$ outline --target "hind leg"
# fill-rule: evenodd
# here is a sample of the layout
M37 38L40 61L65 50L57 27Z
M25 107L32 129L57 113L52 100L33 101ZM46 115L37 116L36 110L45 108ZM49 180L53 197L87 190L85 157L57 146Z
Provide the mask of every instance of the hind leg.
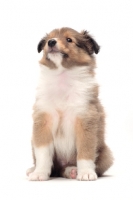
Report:
M112 153L108 147L109 146L104 145L99 151L98 153L100 154L98 156L95 163L96 165L96 172L98 176L102 176L102 174L110 168L113 163L113 158Z
M65 168L61 174L62 177L70 179L76 179L77 175L77 167L73 166L69 166Z

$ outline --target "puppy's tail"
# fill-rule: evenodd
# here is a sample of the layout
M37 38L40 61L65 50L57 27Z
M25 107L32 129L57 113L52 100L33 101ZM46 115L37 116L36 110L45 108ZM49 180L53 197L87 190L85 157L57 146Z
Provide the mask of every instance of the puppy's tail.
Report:
M114 159L111 151L107 145L105 145L99 150L98 154L99 154L97 158L95 163L96 165L96 172L98 176L102 176L102 174L110 168L113 163Z

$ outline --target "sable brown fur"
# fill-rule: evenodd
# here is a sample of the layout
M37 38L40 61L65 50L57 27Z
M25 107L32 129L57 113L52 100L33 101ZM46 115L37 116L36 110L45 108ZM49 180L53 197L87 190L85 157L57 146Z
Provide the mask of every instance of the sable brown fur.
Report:
M45 113L39 113L34 112L33 117L34 122L33 127L33 131L32 144L36 146L41 146L48 145L52 140L52 132L51 134L52 121L51 116Z

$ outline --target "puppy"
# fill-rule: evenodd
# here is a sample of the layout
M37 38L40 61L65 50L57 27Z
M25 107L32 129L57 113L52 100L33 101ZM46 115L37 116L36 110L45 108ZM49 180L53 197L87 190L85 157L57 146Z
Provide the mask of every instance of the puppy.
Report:
M32 145L34 164L34 166L26 171L30 181L41 181L48 180L50 176L58 176L68 178L77 178L77 180L84 180L88 181L95 180L105 172L113 163L113 158L110 150L105 143L104 138L105 116L103 108L98 98L98 85L95 79L95 59L93 55L98 53L100 48L96 41L89 35L87 31L83 31L80 33L70 28L66 28L56 29L51 32L41 39L38 45L38 52L43 51L43 55L40 61L40 77L36 93L36 99L33 110L33 124Z

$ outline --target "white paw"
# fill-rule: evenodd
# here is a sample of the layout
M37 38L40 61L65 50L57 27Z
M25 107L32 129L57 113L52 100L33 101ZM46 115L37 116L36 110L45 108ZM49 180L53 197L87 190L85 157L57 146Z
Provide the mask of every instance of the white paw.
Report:
M33 167L32 167L28 169L27 168L26 175L29 176L29 174L33 172L35 170L35 166Z
M29 176L29 180L32 181L45 181L49 179L49 178L48 174L41 172L32 172L34 173L30 173Z
M81 181L93 181L97 179L97 175L94 170L90 169L86 169L88 170L81 170L78 172L77 179Z

